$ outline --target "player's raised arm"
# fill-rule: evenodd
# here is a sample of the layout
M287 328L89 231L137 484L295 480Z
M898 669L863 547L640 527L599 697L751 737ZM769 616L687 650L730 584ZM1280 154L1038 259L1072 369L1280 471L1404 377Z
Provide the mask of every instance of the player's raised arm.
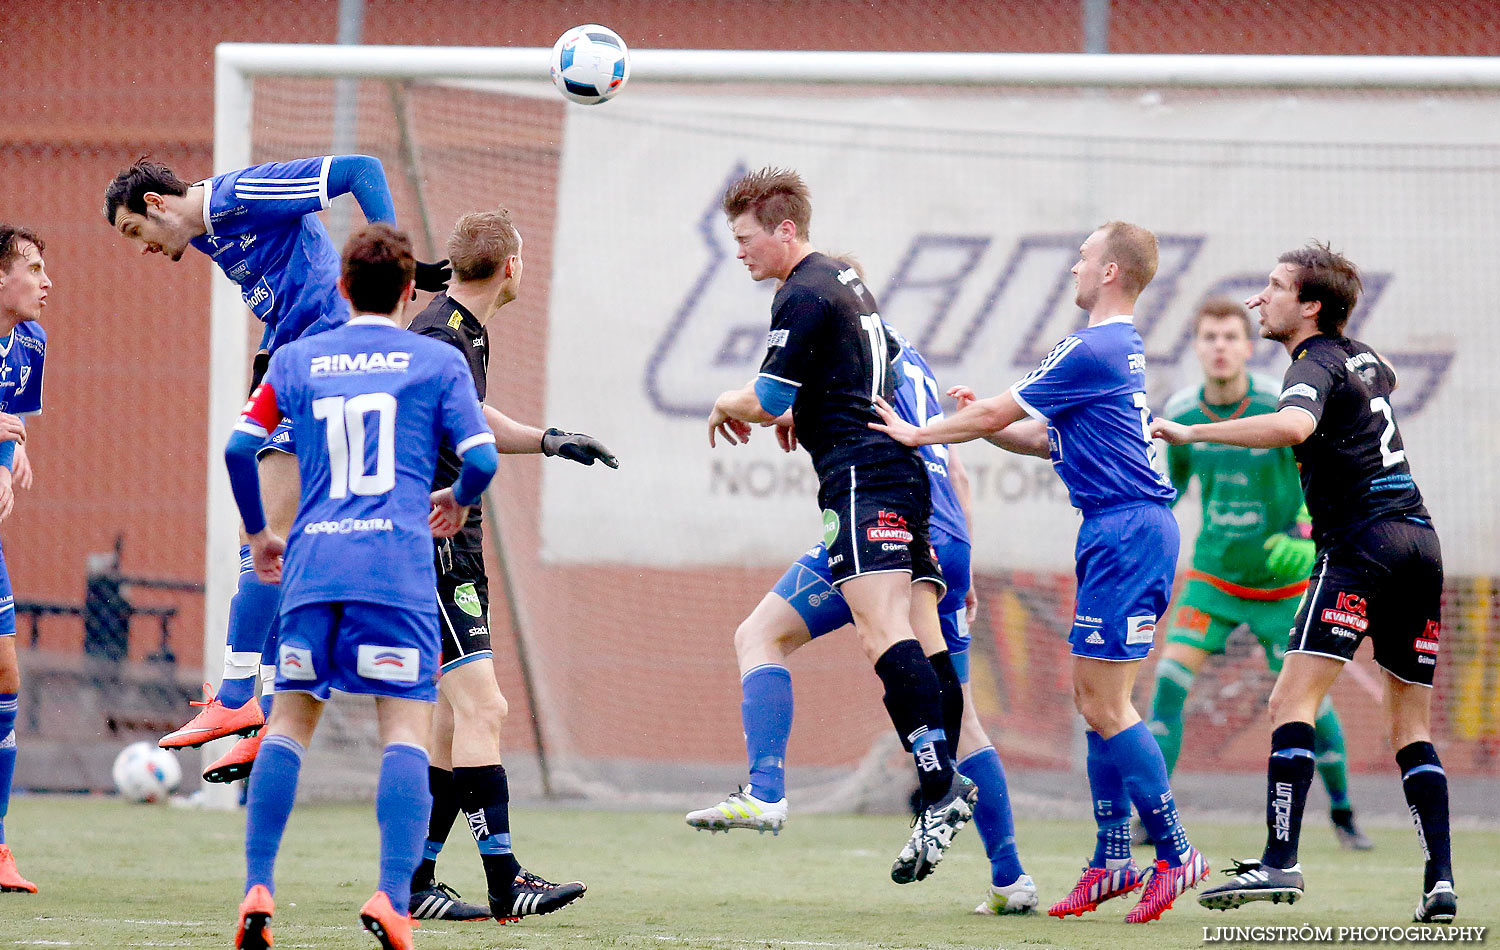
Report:
M920 427L914 426L899 417L885 401L877 397L874 407L882 419L882 423L870 423L870 428L885 432L897 441L909 446L962 443L989 436L1026 417L1026 413L1008 391L995 396L969 402L953 414Z
M1183 445L1195 442L1212 442L1252 448L1281 448L1301 444L1315 431L1317 423L1315 418L1299 407L1285 406L1276 412L1246 418L1194 425L1183 425L1163 419L1155 419L1151 426L1151 435L1173 445Z

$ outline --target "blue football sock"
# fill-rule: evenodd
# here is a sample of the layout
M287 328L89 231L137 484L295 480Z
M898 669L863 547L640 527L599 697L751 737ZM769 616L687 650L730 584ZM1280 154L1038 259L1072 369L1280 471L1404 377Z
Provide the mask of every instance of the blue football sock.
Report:
M1098 827L1096 849L1090 866L1101 868L1113 864L1122 868L1132 858L1129 828L1130 807L1125 782L1106 748L1106 742L1096 731L1090 730L1085 733L1088 747L1086 763L1095 820Z
M1157 858L1173 866L1181 865L1180 856L1189 849L1188 837L1179 820L1161 750L1145 723L1138 722L1104 742L1108 754L1121 776L1143 824L1154 842Z
M281 840L294 802L304 750L299 743L287 736L273 735L264 739L247 784L246 851L246 892L259 883L264 885L274 894L274 867Z
M959 771L975 783L978 789L978 798L974 811L974 822L991 865L994 886L1005 886L1014 882L1024 871L1018 857L1007 783L1000 758L993 746L987 746L968 756L959 763Z
M18 693L0 693L0 844L6 843L4 821L7 813L17 752L16 732L14 728L18 713Z
M265 584L258 580L251 565L248 546L241 546L241 570L238 590L232 599L224 663L224 676L218 692L218 700L228 708L240 708L254 696L256 679L266 641L277 611L280 589L277 585Z
M764 664L752 669L742 677L742 716L752 789L756 799L775 803L785 797L785 753L792 726L794 700L790 673L784 666Z
M403 909L409 905L413 873L423 853L423 845L432 806L432 797L429 787L429 762L426 750L416 745L397 742L386 745L382 758L376 801L376 813L380 831L380 862L379 889L387 895L393 907Z

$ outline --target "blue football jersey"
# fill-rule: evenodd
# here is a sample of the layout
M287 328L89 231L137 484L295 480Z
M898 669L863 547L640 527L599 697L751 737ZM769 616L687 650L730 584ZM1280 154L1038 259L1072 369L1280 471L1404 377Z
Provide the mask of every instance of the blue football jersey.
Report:
M341 261L317 213L330 205L328 178L332 156L258 165L217 176L206 181L203 217L207 233L192 240L192 245L211 257L224 273L239 286L247 307L267 326L262 346L272 353L285 344L306 334L341 324L349 317L348 304L336 290Z
M896 379L894 408L899 416L919 427L945 417L939 402L940 394L934 374L921 354L898 331L886 324L887 328L900 348L893 363ZM929 477L932 506L930 528L944 532L951 537L967 541L969 537L966 520L948 471L949 449L945 444L919 446L919 451Z
M382 317L360 316L341 327L292 342L273 356L264 382L274 391L277 408L297 430L301 501L284 558L281 612L309 603L356 600L436 613L433 542L428 523L431 487L440 447L446 443L461 454L477 443L492 441L463 355L447 343L410 333Z
M33 321L18 323L8 338L0 338L0 410L16 415L36 414L41 412L46 334L40 324Z
M1177 496L1166 475L1157 470L1155 445L1148 432L1152 418L1146 400L1144 346L1129 316L1117 316L1069 335L1056 345L1039 367L1011 387L1011 394L1028 414L1047 423L1051 460L1067 488L1073 505L1084 512L1140 501L1170 502Z

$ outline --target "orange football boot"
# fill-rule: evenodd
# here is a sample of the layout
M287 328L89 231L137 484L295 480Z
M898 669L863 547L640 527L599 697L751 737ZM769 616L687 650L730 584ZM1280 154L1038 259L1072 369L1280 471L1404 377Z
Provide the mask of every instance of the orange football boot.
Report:
M7 845L0 844L0 892L14 892L37 893L37 886L19 875L12 853Z
M234 709L226 707L217 699L210 684L204 683L205 701L190 701L190 705L205 707L181 728L162 738L159 742L160 748L173 749L197 747L216 739L234 735L251 735L264 725L265 719L258 702L252 698L244 706Z
M263 730L238 740L225 755L207 767L203 773L203 781L210 783L228 783L249 776L262 741Z
M258 884L250 889L239 908L239 919L235 936L235 947L239 950L267 950L274 944L269 923L274 913L274 902L267 886Z
M360 917L364 927L379 940L382 950L413 950L412 928L414 924L409 915L395 911L386 892L377 891L361 909Z

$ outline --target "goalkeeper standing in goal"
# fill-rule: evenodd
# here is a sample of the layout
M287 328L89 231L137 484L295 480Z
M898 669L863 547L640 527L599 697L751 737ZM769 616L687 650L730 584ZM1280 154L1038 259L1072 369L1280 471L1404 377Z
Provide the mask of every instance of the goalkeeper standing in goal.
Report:
M1281 672L1290 631L1315 553L1295 459L1290 448L1258 449L1202 443L1167 447L1168 473L1181 498L1195 476L1202 494L1202 523L1186 584L1170 619L1148 724L1162 750L1169 774L1174 770L1182 742L1184 705L1194 678L1208 656L1223 653L1230 634L1243 623L1262 645L1272 674ZM1256 338L1248 312L1236 302L1223 298L1206 301L1194 316L1194 350L1203 368L1204 382L1173 395L1163 416L1184 425L1251 417L1276 411L1280 387L1252 377L1246 369ZM1349 801L1343 732L1330 698L1318 707L1314 748L1316 766L1329 795L1333 828L1341 847L1368 851L1374 844L1357 829ZM1148 838L1138 820L1134 832L1138 842Z
M556 911L584 895L582 882L554 884L522 868L513 854L508 811L509 786L498 743L508 706L496 680L489 633L489 593L484 561L482 507L475 505L457 535L436 541L435 564L442 637L441 676L430 750L429 782L434 801L424 851L413 877L410 911L413 918L454 920L513 919ZM457 222L446 244L454 275L447 292L435 297L407 329L453 346L465 357L477 398L485 398L490 344L486 323L519 293L523 270L522 239L505 209L467 214ZM482 406L500 453L557 455L590 466L597 460L614 469L619 464L601 442L586 435L539 429L514 421L490 405ZM479 846L487 882L488 906L470 904L435 878L436 860L461 809ZM453 484L461 468L459 456L447 447L439 453L433 488L438 491Z

